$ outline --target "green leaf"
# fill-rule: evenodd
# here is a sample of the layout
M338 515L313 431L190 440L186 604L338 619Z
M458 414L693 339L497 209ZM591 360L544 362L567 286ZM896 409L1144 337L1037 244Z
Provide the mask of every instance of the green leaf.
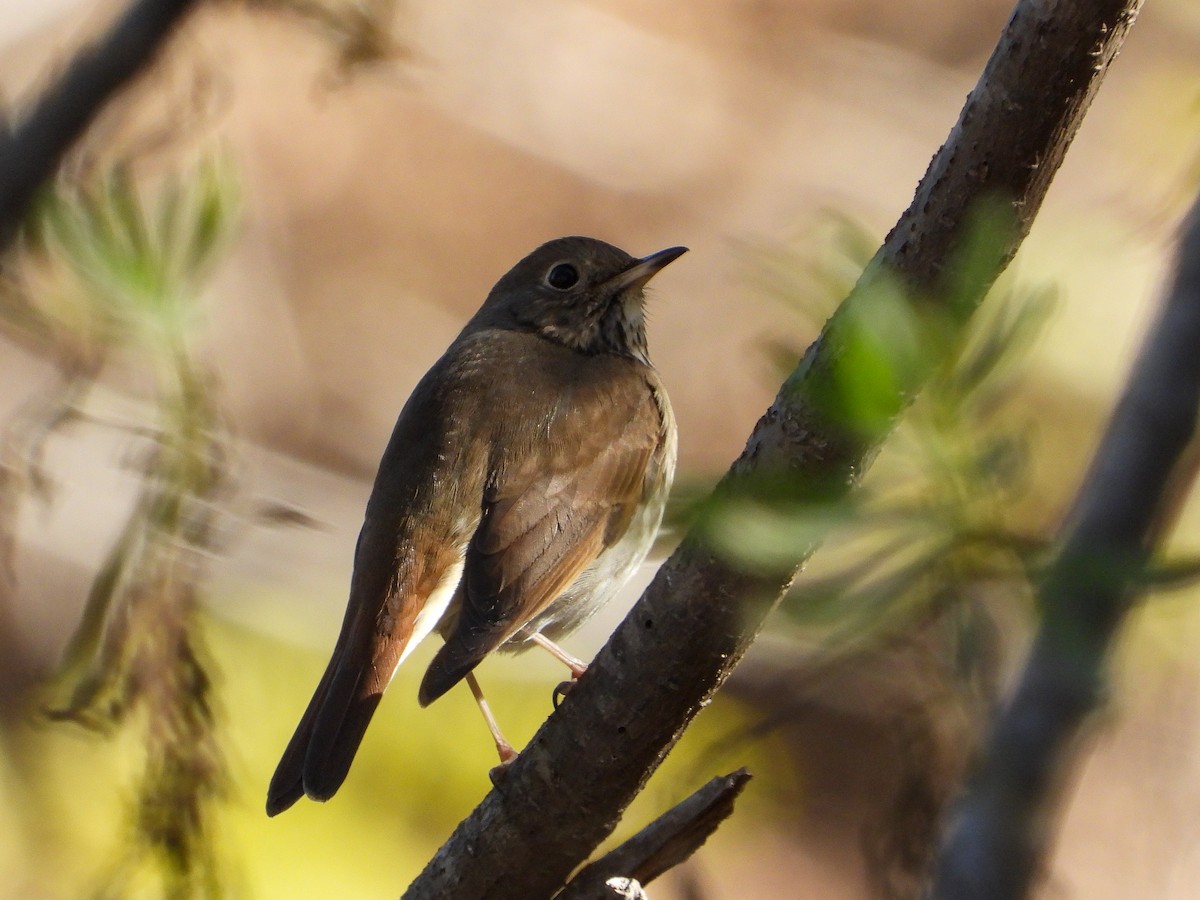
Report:
M926 356L925 336L922 327L910 307L906 296L893 279L881 275L853 302L840 310L836 338L843 346L843 353L834 363L832 396L827 398L845 422L869 434L874 434L888 427L901 410Z

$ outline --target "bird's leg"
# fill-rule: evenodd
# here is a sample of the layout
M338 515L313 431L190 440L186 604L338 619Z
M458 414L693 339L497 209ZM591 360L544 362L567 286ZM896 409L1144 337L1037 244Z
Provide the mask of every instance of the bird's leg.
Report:
M587 671L588 665L567 652L555 643L540 633L536 633L529 638L571 669L572 680L576 680Z
M502 734L473 672L470 672L464 677L478 705L496 745L502 767L514 761L518 755L516 750L507 741Z
M570 680L559 683L555 688L552 694L552 703L556 709L561 701L574 685L577 679L587 671L587 664L567 652L555 643L540 633L535 633L530 639L569 667L572 676Z

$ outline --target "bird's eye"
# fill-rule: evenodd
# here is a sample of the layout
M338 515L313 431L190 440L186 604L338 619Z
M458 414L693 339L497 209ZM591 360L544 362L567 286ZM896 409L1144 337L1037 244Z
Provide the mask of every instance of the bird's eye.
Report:
M567 290L574 286L579 281L579 274L576 268L568 263L559 263L552 267L546 277L546 284L558 290Z

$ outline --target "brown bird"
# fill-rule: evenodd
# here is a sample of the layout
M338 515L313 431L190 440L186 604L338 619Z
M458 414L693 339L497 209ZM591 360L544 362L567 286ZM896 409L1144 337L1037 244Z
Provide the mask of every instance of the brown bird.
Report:
M647 354L643 289L649 278L687 250L678 246L638 259L597 239L567 236L540 246L503 276L462 332L418 384L401 412L381 461L356 547L348 606L331 660L270 783L266 812L275 816L304 795L326 801L340 787L383 692L402 661L435 629L446 639L426 671L417 698L424 707L465 678L480 704L504 763L516 755L498 731L472 672L495 649L518 652L540 643L569 665L577 678L587 667L554 644L615 594L644 560L660 523L675 464L676 429L668 398Z

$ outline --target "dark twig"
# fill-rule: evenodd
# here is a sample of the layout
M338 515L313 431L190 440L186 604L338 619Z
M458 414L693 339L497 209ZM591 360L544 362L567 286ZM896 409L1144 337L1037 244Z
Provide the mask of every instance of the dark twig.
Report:
M703 787L615 849L587 866L557 895L556 900L587 900L604 895L605 886L610 879L623 876L636 879L643 886L688 858L701 847L721 823L732 814L735 801L752 776L744 768L726 776L714 778Z
M10 129L0 132L0 252L6 250L15 236L34 196L57 170L65 156L108 100L148 65L177 22L194 4L195 0L136 0L100 41L78 52L56 82L45 90L34 108Z
M1104 436L1070 518L1060 554L1041 587L1042 624L1014 697L997 721L980 770L955 816L938 865L933 897L949 900L994 900L1025 897L1037 875L1047 847L1052 802L1086 716L1101 702L1107 651L1121 621L1136 597L1139 571L1148 560L1177 494L1187 486L1178 483L1179 464L1194 437L1200 403L1200 236L1200 202L1196 202L1180 245L1175 281L1159 319L1142 348L1127 387Z
M856 482L891 427L886 420L869 429L851 428L830 400L830 386L847 351L846 330L883 279L891 276L932 310L953 311L943 354L955 345L957 325L966 319L1026 234L1063 156L1141 4L1137 0L1022 0L944 147L937 153L913 200L856 289L835 315L757 426L720 490L733 491L760 475L786 473L804 498L840 497ZM409 888L407 898L545 897L560 889L571 871L612 831L626 807L694 717L737 664L794 573L754 574L718 557L692 534L661 568L652 584L572 691L511 766L505 779L460 826ZM973 266L971 284L955 283L954 264L986 199L1005 204L1013 219L987 258ZM935 351L924 355L888 400L898 416L942 357ZM796 567L816 548L797 548Z

